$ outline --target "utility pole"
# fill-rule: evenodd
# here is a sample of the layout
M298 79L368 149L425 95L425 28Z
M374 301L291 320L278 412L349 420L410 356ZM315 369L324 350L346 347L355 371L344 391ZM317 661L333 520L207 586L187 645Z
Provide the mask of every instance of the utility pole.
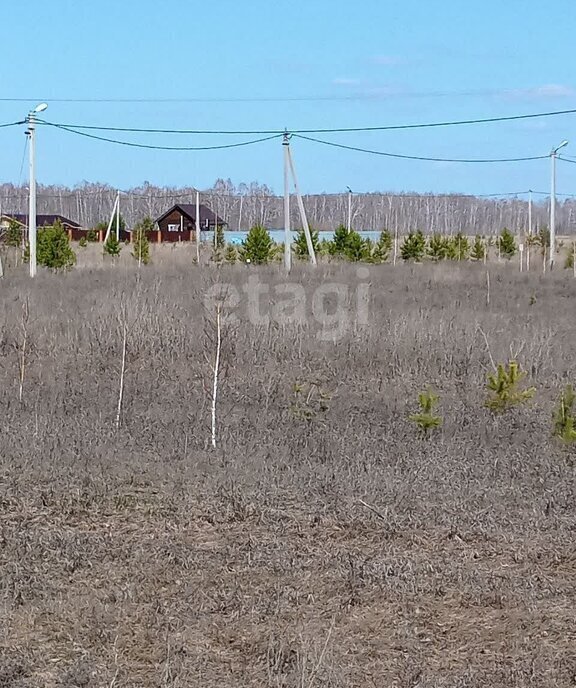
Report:
M196 253L198 266L200 266L200 234L201 230L200 225L200 207L199 192L200 191L196 190Z
M552 270L554 266L555 252L556 236L555 217L556 195L556 159L558 151L562 148L568 145L568 140L563 140L560 145L553 149L550 154L551 160L551 186L550 209L550 243L549 266L550 270Z
M37 250L36 185L35 162L35 131L36 119L35 115L45 110L49 106L45 103L40 103L34 110L30 111L27 117L28 128L27 133L29 137L29 212L28 225L28 233L30 252L29 260L30 268L30 277L35 277L37 272Z
M120 195L118 191L114 202L106 232L104 238L104 243L108 242L109 237L113 226L114 220L116 218L117 237L119 240L119 201Z
M348 201L347 224L347 230L349 234L351 230L352 210L352 192L351 188L347 186L348 196Z
M301 218L303 228L306 240L308 253L312 264L316 266L317 262L308 222L302 197L300 193L297 177L289 145L286 148L288 152L288 158L290 169L292 176Z
M290 194L289 173L290 169L289 148L289 136L286 129L283 138L284 180L284 263L287 274L291 269L291 239L290 216Z
M118 190L117 194L116 205L116 238L118 242L120 239L120 193Z

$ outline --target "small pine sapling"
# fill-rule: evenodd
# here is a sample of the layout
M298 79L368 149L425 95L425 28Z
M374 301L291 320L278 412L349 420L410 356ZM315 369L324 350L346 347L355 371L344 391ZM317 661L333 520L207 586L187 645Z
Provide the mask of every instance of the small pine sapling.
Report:
M404 261L408 261L412 260L419 263L424 258L426 251L426 239L422 231L410 232L406 237L400 248L401 257Z
M121 247L120 243L113 232L111 232L107 240L103 245L103 253L112 257L116 257L120 255Z
M16 247L20 247L22 244L22 229L20 224L14 220L10 220L4 238L4 242L7 246Z
M444 260L447 256L447 242L445 237L435 232L429 239L427 252L429 257L434 261Z
M213 246L212 251L211 257L210 258L211 262L217 265L219 265L223 263L224 257L223 251Z
M144 220L135 226L132 233L133 239L133 249L131 254L138 263L146 265L150 262L150 251L149 240L147 235L154 225Z
M515 255L517 249L515 240L513 235L506 227L502 231L498 241L498 244L501 256L509 260Z
M70 245L68 233L64 228L58 219L53 226L43 227L37 234L37 263L52 269L69 269L76 263L76 256ZM30 257L30 249L28 244L24 252L24 261L29 263Z
M308 246L306 236L304 229L299 229L295 241L293 245L296 256L301 259L304 259L308 257ZM319 251L319 231L310 228L311 241L316 255Z
M420 413L409 415L409 420L417 424L422 431L426 434L431 430L438 427L442 424L442 418L434 414L434 409L439 400L439 396L435 394L430 390L418 393L418 401L420 408Z
M225 245L225 241L224 230L223 225L217 224L215 228L214 241L214 247L216 250L223 249Z
M470 250L470 246L469 242L468 237L464 235L460 230L454 237L451 242L452 248L453 257L452 259L460 261L467 260L469 256Z
M371 248L365 239L362 238L358 232L351 230L348 235L346 245L344 250L344 254L347 259L352 262L357 262L369 259L371 252Z
M567 385L563 392L562 392L559 405L554 415L554 430L553 434L558 437L568 445L576 440L576 436L575 421L573 411L575 396L572 385Z
M349 232L345 225L339 225L336 229L334 233L333 239L331 243L331 254L337 256L344 256L348 242L348 238Z
M240 258L247 263L263 264L269 262L274 256L274 244L266 228L260 225L255 225L249 231L242 244L240 252Z
M322 239L319 243L318 255L323 256L328 256L333 255L332 246L333 246L332 242L326 239Z
M98 241L99 239L99 231L95 228L90 228L86 233L86 241L89 242L94 243ZM106 226L104 222L104 233L107 228L107 224Z
M83 237L80 238L79 243L79 247L84 248L87 246L87 238L83 236Z
M232 244L227 244L224 254L224 259L226 263L232 264L236 263L238 257L236 247Z
M393 244L393 238L391 233L387 230L383 230L380 235L372 251L372 261L375 263L383 263L387 261L392 250Z
M471 256L472 260L479 262L483 261L486 255L486 247L485 243L483 239L480 235L476 235L472 248L471 252Z
M519 364L515 361L509 361L507 369L503 364L498 364L496 373L488 375L487 387L489 395L485 405L491 410L495 412L503 412L515 406L522 404L534 397L536 391L534 387L523 389L519 388L520 383L526 376L526 372L520 370Z
M545 224L539 231L537 235L537 239L539 246L540 244L542 254L545 255L550 246L550 232L549 228Z

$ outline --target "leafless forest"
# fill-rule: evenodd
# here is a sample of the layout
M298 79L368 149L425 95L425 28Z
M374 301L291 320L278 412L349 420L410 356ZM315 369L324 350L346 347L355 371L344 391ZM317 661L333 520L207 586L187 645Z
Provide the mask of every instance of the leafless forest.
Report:
M428 232L450 233L461 231L470 234L494 235L507 227L516 233L528 227L528 202L526 197L501 199L456 195L365 193L353 195L352 211L354 228L365 230L381 230L385 228L403 233L418 229ZM229 225L230 229L246 229L258 222L272 228L281 228L283 224L282 200L267 185L255 183L235 185L229 180L219 179L202 197ZM60 186L38 186L38 213L59 213L86 226L92 226L110 216L117 190L103 184L85 183L73 189ZM164 188L145 184L126 191L122 197L122 212L129 225L146 216L156 217L173 204L179 202L195 202L194 188ZM304 197L309 219L315 228L329 230L347 221L347 194L321 194ZM4 184L0 186L0 212L27 212L28 188ZM557 228L558 234L573 234L576 230L576 200L558 202ZM535 229L548 223L548 201L534 195L533 222ZM298 226L297 208L293 205L293 222Z
M341 304L347 329L339 340L319 337L323 324L306 307L307 319L291 326L272 318L254 323L237 304L237 320L223 319L216 450L210 446L210 409L217 315L205 306L204 294L219 280L242 290L253 268L127 267L40 274L35 282L14 274L3 282L0 306L0 404L3 420L0 441L0 685L15 688L185 686L261 686L293 688L366 686L573 687L576 665L574 530L576 526L575 454L551 438L551 419L561 388L574 378L576 282L562 271L544 276L492 267L489 305L484 266L374 266L369 269L370 317L366 323L356 320L356 267L335 262L313 270L298 264L290 280L303 285L308 305L320 284L349 285L348 299ZM493 364L516 357L537 389L533 402L497 417L484 407L486 377ZM415 411L417 393L429 385L439 393L443 427L423 437L406 416ZM276 265L256 272L270 290L261 307L272 307L285 278Z

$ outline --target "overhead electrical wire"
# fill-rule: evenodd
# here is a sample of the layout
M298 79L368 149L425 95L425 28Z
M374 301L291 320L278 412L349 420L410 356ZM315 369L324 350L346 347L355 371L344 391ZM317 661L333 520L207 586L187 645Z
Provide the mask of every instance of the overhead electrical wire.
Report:
M462 97L480 97L530 93L531 89L475 89L449 91L445 90L413 91L386 89L376 89L375 91L364 93L309 95L277 96L224 96L176 98L172 97L162 98L107 98L103 97L81 98L14 98L4 97L0 98L0 102L42 102L47 101L57 103L85 103L130 104L134 103L149 104L208 103L251 103L318 102L328 101L341 102L368 101L413 98Z
M423 156L400 154L374 150L327 141L315 138L297 134L293 134L293 136L300 139L338 148L348 150L392 158L421 161L461 163L498 163L521 162L547 159L549 155L532 156L509 158L494 158L486 159L472 158L468 159L464 158L446 158Z
M25 160L26 152L27 151L29 138L27 136L25 139L22 157L21 162L20 169L18 177L19 181L19 186L23 185L22 184L22 179Z
M26 122L25 120L22 120L14 122L0 124L0 128L6 128L15 126L23 124L27 123Z
M550 155L530 156L507 158L490 158L486 159L476 158L446 158L427 156L420 156L380 151L342 144L294 133L289 136L316 143L347 150L398 159L437 162L466 163L505 163L530 161L546 159ZM236 148L255 144L277 139L286 135L285 133L278 133L255 140L211 146L165 146L124 141L76 130L69 126L42 121L42 124L84 137L114 144L144 149L176 151L205 151Z
M102 190L93 191L77 190L59 194L38 192L38 198L57 198L62 199L75 197L79 194L83 196L102 196L109 194L121 193L122 195L145 200L152 199L166 199L194 197L196 190L174 193L144 193L126 189L109 188ZM430 196L437 198L441 197L452 198L487 198L520 200L524 202L528 202L517 197L531 194L550 196L550 191L525 190L523 191L492 193L488 194L450 193L431 193L427 192L419 194L396 192L382 192L376 195L384 197L395 197L425 199ZM244 194L220 194L216 190L200 190L201 195L219 198L240 198ZM20 199L23 194L0 194L0 199ZM576 194L559 193L555 196L572 197L576 198ZM303 196L320 196L325 194L308 193ZM343 195L347 192L327 194L333 196ZM367 196L374 195L368 192Z
M267 141L278 138L281 135L277 134L254 140L229 144L210 146L166 146L137 143L108 138L99 136L82 131L78 131L68 126L42 121L42 124L49 126L81 136L110 143L132 147L157 150L182 151L201 151L227 149L251 145Z
M308 129L299 129L239 130L208 130L186 129L171 129L105 126L89 125L80 125L65 123L55 123L40 119L36 119L39 124L72 128L78 130L113 131L117 132L138 133L183 134L198 135L268 135L289 133L294 134L354 133L365 132L402 130L483 124L548 117L572 114L576 114L576 109L566 109L568 110L551 111L518 115L471 119L409 124L356 127L324 128Z

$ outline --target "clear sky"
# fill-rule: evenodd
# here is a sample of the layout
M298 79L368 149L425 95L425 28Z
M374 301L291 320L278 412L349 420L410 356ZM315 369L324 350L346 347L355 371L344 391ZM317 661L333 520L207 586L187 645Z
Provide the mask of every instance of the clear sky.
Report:
M188 0L33 0L14 2L2 1L0 11L4 38L0 74L0 123L20 119L41 99L50 103L43 117L57 123L164 128L257 130L373 126L519 114L576 108L576 80L574 69L576 0L432 0L215 0L199 3ZM185 152L142 150L91 140L43 126L37 136L39 182L75 184L84 180L106 182L123 189L147 181L160 185L210 187L218 177L269 184L277 193L282 191L282 148L279 140L223 151ZM549 161L488 165L419 162L389 159L293 139L291 148L304 192L341 192L347 185L358 191L394 191L492 193L549 188ZM565 154L576 156L576 114L551 118L440 129L323 135L326 140L390 152L437 157L513 157L546 154L563 139L573 139ZM19 182L24 148L24 127L0 129L0 181ZM164 145L218 145L252 138L242 137L111 134L125 140ZM558 192L576 193L576 165L558 162ZM61 102L57 99L158 100L154 102Z

